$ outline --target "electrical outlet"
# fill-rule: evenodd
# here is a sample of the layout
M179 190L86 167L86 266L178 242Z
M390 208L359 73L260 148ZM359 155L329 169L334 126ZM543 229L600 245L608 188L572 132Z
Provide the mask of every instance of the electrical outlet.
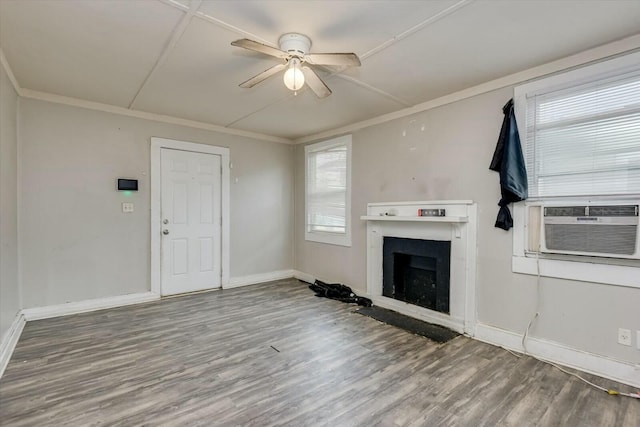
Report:
M623 345L630 346L631 346L631 331L628 329L619 328L618 331L618 343Z

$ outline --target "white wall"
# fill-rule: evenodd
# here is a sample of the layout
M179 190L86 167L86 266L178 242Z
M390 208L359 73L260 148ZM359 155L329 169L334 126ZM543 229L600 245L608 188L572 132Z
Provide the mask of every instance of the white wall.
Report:
M9 328L20 308L20 294L18 284L18 264L17 209L17 108L18 100L17 95L3 67L0 65L0 342Z
M503 117L501 108L514 95L511 87L464 100L407 117L357 131L353 135L352 203L353 245L348 248L304 241L304 146L297 146L295 155L296 209L296 269L327 280L342 282L362 292L366 290L366 227L360 216L366 214L366 204L370 202L457 199L471 199L478 203L479 216L478 233L477 309L480 322L518 333L523 333L535 309L535 276L511 273L512 233L494 227L500 195L498 174L488 169L495 147ZM561 343L574 348L632 363L640 363L640 353L637 349L616 344L618 326L640 331L640 289L581 282L542 278L541 316L531 331L531 335Z
M145 120L29 99L20 99L21 184L20 228L21 280L25 308L142 292L150 290L150 137L154 136L229 147L233 166L231 173L231 278L293 268L292 199L293 179L291 169L293 150L291 146ZM138 178L140 191L128 197L114 189L117 177ZM122 214L122 201L134 202L134 214Z

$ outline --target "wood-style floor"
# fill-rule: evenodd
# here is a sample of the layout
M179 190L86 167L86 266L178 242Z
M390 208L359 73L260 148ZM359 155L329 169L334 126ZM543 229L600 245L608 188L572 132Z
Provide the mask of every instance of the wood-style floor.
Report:
M354 306L316 297L300 281L288 280L242 288L178 297L157 302L28 323L0 383L0 424L15 426L165 425L242 426L579 426L640 426L640 401L606 395L544 363L528 357L517 358L502 349L461 336L443 345L354 313ZM632 391L629 387L584 374L602 385Z

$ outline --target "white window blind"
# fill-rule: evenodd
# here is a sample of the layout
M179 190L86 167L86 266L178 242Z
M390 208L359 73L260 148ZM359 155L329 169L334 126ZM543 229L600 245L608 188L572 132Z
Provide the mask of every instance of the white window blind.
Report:
M532 95L527 94L526 141L525 153L529 182L529 195L531 199L577 196L608 196L640 194L640 68L623 74L546 92L542 91Z
M319 232L345 234L347 225L346 217L347 187L348 148L346 144L339 144L308 150L307 155L307 232Z

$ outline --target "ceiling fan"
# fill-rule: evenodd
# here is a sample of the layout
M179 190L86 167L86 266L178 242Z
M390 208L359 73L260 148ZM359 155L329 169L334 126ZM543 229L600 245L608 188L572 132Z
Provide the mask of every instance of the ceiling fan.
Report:
M309 53L311 41L308 37L298 33L288 33L281 36L278 43L279 49L246 38L233 41L231 45L266 54L283 60L284 62L276 65L249 79L238 86L245 88L250 88L279 72L286 69L284 76L284 82L287 88L295 92L301 89L306 81L310 89L320 98L328 97L332 92L328 87L309 65L321 65L349 67L362 65L356 53Z

